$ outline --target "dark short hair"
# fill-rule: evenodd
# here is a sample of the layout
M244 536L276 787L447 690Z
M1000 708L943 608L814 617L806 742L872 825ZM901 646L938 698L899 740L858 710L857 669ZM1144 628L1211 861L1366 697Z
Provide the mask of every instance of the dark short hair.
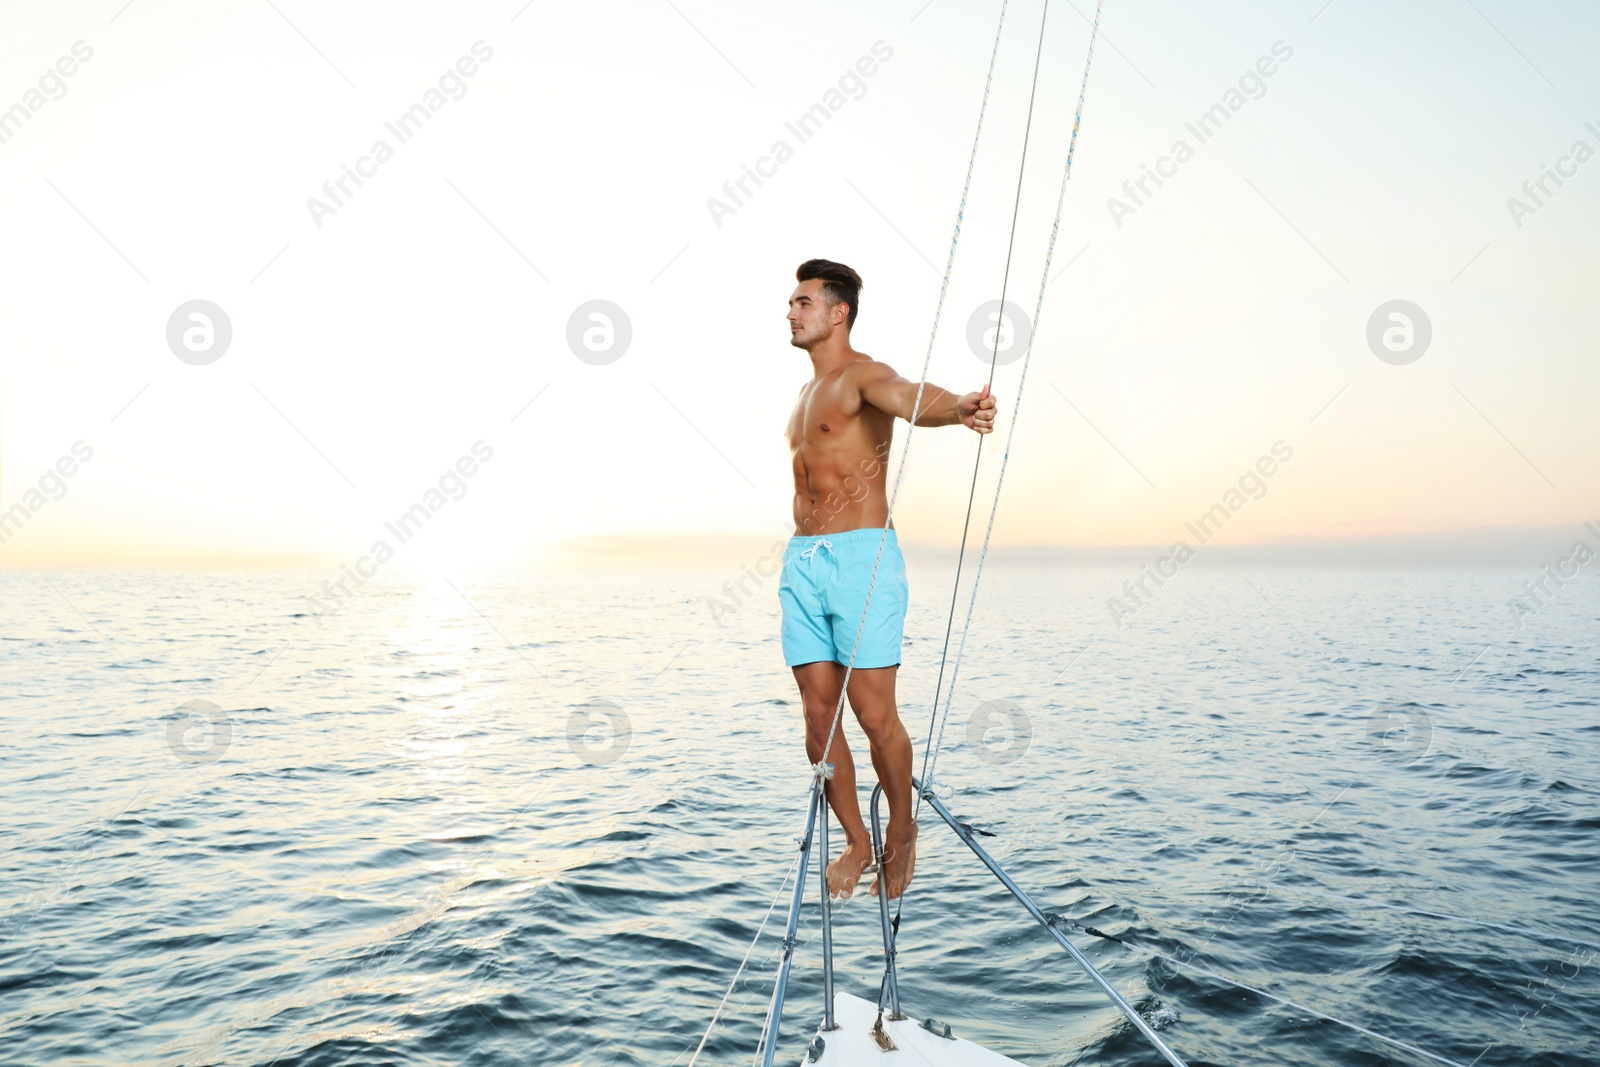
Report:
M796 279L801 282L820 278L824 283L820 289L826 296L830 306L842 302L848 305L847 328L852 328L858 313L859 295L863 283L858 273L846 265L823 259L811 259L801 264L796 273Z

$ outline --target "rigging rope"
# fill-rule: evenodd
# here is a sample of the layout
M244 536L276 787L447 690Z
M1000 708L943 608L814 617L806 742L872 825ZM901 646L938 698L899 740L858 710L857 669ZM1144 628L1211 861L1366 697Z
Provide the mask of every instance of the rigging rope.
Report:
M1058 235L1065 194L1070 175L1086 97L1086 89L1104 0L1098 0L1091 30L1091 35L1065 163L1034 310L1032 323L1024 353L1013 410L987 525L963 625L962 635L951 669L951 678L943 713L939 713L937 688L929 727L930 741L925 747L921 781L924 790L932 790L932 774L942 742L961 662L970 628L983 569L991 539L1006 468L1014 439L1027 372L1042 311L1042 306ZM891 948L897 937L905 895L903 891L897 902L891 930ZM974 466L972 489L969 494L967 521L969 525L982 447L981 438ZM952 592L951 618L952 622L958 589L961 563L958 555L956 587ZM948 622L944 653L941 658L940 677L942 681L944 656L948 654L950 631ZM916 794L913 818L921 811L922 793ZM880 988L880 1013L887 980L887 969ZM961 551L964 556L968 528L964 526ZM997 329L995 355L991 362L991 377L998 348L998 333ZM933 732L935 718L939 725L937 736ZM1004 316L1004 299L1003 294L1000 315ZM1033 103L1030 98L1030 117ZM1043 28L1041 23L1041 50ZM1019 174L1018 198L1021 179ZM1015 226L1015 216L1013 222L1013 237Z
M987 525L963 625L962 635L951 670L951 680L943 714L939 716L939 732L932 745L925 749L922 782L925 789L932 789L932 774L942 740L971 623L984 564L991 539L1005 473L1015 436L1029 363L1038 332L1043 302L1058 235L1065 194L1071 171L1086 95L1087 84L1104 1L1098 0L1065 163L1030 330L1019 376L1016 396ZM974 462L973 489L975 494L978 462ZM921 798L919 793L916 810L920 812ZM981 439L977 457L981 462ZM963 531L963 552L967 536ZM969 501L968 518L970 522L971 506Z
M994 339L994 344L986 387L992 385L1005 309L1005 304L1019 212L1022 187L1039 71L1040 67L1049 0L1044 1L1036 57L1014 200L1013 216L1011 223ZM936 721L956 606L958 600L959 586L982 455L982 441L981 436L975 451L975 461L953 585L951 602L942 652L940 668L929 720L928 740L925 744L923 767L921 778L925 786L932 787L927 776L930 769L929 757L934 740L934 726ZM960 654L959 648L956 661L952 668L951 688L953 693L955 673L959 666ZM921 799L918 795L913 815L920 811ZM1032 337L1030 332L1029 345L1030 350ZM974 582L974 596L977 590Z
M827 758L841 719L851 674L870 605L870 601L905 467L918 414L922 412L922 398L955 259L993 78L1008 0L1002 0L1000 14L967 170L927 348L900 461L888 502L884 529L865 596L863 611L826 743L819 761L814 766L814 788L822 788Z

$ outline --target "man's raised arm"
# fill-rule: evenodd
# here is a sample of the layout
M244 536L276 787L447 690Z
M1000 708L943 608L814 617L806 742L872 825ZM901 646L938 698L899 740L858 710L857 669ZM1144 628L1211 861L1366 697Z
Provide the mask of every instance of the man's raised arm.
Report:
M960 396L931 383L925 383L914 425L925 426L964 425L980 433L990 433L993 428L995 401L985 385L982 391ZM857 369L857 382L864 401L896 417L911 422L919 384L904 379L885 363L872 362Z

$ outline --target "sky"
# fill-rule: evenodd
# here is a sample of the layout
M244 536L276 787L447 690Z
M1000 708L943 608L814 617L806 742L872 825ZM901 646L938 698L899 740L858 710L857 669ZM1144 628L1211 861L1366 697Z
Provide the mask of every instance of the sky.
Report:
M1000 3L465 2L8 2L0 16L0 196L9 209L0 254L0 567L362 559L380 541L421 565L525 561L571 547L644 558L787 537L793 486L783 428L810 361L787 343L786 304L798 263L816 255L852 264L866 280L853 345L900 371L965 393L987 380L983 309L1002 293L1033 322L1095 9L1082 0L1008 2L949 286L932 333L1001 7ZM979 465L979 530L1008 446L995 544L1079 548L1170 544L1221 503L1220 543L1238 546L1447 538L1515 528L1573 533L1600 519L1599 366L1600 75L1591 58L1600 12L1579 2L1130 3L1105 4L1058 234L1023 380L1020 342L993 371L1001 415ZM891 470L908 455L894 519L906 544L957 543L978 440L968 429L900 426Z

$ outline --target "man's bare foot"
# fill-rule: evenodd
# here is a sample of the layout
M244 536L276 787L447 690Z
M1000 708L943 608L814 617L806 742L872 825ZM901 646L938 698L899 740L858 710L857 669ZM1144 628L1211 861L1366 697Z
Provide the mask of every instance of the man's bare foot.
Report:
M885 833L884 857L882 866L869 891L874 895L878 895L880 882L886 885L888 899L894 899L900 896L911 881L915 862L915 849L918 826L912 822L909 831L899 831L896 825L890 824Z
M828 865L826 875L830 896L849 897L872 858L870 840L863 838L857 841L849 842L839 857Z

